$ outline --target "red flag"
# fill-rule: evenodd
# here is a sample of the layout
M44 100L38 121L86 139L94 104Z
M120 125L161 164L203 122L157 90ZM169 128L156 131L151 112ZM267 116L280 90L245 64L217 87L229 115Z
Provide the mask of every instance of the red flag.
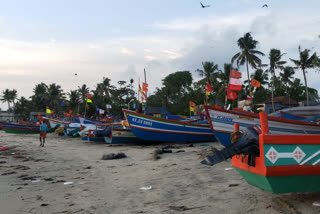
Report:
M259 88L257 87L261 87L261 83L258 81L254 79L251 79L251 86Z
M142 85L142 89L144 92L148 92L148 84L143 82Z
M87 94L87 98L90 99L93 97L89 94Z
M206 91L213 92L214 91L212 87L210 85L208 81L207 84L207 85L205 89Z
M141 94L142 94L144 99L148 99L147 98L146 94L142 91L140 84L138 89Z
M196 106L196 104L194 102L190 101L189 100L189 105L192 107Z
M232 69L231 68L230 78L235 78L237 79L241 78L241 72L236 71L238 70Z
M69 110L69 114L72 114L72 110Z
M239 80L234 78L230 78L229 83L229 87L228 85L229 90L236 91L241 91L242 89L242 82Z
M230 91L228 91L227 98L229 100L233 100L237 99L237 95L236 92Z
M247 95L247 100L252 101L253 101L253 98Z

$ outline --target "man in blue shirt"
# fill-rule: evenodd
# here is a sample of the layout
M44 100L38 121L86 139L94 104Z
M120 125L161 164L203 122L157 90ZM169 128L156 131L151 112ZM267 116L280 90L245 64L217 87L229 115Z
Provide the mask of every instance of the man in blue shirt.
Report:
M42 121L41 120L40 131L40 147L44 147L45 140L47 131L48 131L48 126Z

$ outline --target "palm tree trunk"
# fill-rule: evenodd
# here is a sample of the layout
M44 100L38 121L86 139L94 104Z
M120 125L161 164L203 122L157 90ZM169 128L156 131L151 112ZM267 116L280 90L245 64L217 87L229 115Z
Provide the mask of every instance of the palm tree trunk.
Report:
M273 77L272 90L272 106L273 112L275 112L274 101L274 83L275 77L275 73L273 70Z
M250 79L249 72L248 61L246 61L247 73L249 88L249 95L251 98L251 92L252 88ZM253 109L253 99L251 103L252 111Z
M249 96L251 92L251 85L249 73L248 61L246 61L247 75L249 87Z
M305 83L306 96L307 100L307 106L309 106L309 98L308 89L306 76L304 68L303 71L302 69Z

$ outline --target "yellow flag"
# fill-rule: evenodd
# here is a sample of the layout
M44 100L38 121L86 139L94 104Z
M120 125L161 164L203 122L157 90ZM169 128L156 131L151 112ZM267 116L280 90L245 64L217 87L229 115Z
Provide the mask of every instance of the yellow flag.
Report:
M209 96L210 95L210 91L206 91L206 95Z
M48 108L47 107L46 112L47 114L51 114L51 110Z
M190 106L190 111L193 112L194 112L194 108Z
M87 103L92 103L92 100L91 99L87 99Z

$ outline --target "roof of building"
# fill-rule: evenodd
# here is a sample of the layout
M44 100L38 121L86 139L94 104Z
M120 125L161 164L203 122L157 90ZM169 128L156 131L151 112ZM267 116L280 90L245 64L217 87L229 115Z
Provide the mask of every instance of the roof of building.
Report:
M274 97L273 100L275 104L277 102L285 105L287 104L296 105L294 104L298 105L299 103L297 101L285 96L281 96L277 97ZM269 99L264 102L265 103L271 103L272 101L272 99Z

